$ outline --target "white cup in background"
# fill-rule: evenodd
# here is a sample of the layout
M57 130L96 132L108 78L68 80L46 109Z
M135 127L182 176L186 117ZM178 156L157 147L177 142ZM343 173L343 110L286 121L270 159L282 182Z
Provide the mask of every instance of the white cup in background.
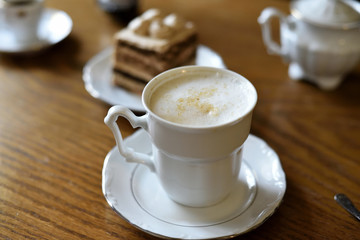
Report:
M6 36L8 41L12 41L16 44L28 44L34 42L38 40L38 30L42 12L44 4L44 0L0 0L0 30L7 33L2 35Z

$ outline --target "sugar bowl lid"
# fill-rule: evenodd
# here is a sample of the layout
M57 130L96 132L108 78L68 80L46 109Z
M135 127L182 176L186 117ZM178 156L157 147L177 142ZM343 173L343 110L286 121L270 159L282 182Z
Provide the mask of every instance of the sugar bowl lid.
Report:
M291 2L290 7L291 12L293 16L299 19L318 25L325 27L340 28L347 29L349 28L360 27L360 3L353 0L297 0Z

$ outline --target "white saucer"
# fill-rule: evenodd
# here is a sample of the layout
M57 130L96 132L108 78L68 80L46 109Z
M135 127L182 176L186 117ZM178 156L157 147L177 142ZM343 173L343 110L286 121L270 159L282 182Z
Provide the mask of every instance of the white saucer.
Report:
M277 154L260 138L250 135L244 145L244 161L239 176L239 180L234 192L223 201L214 206L203 208L191 208L176 203L169 199L154 174L145 166L133 163L127 163L115 147L107 155L105 159L102 174L102 187L104 196L109 204L120 216L139 229L152 235L164 238L193 239L231 238L249 231L257 227L272 215L281 202L286 190L286 179ZM145 153L151 153L151 144L148 134L143 130L139 130L132 135L125 139L126 144L137 151Z
M141 98L139 95L129 92L122 88L114 86L112 83L112 68L111 57L113 52L113 48L109 47L92 57L85 66L83 72L83 78L86 90L94 97L103 101L111 105L121 104L135 111L144 112L144 108L141 102ZM196 65L207 66L222 68L226 68L226 67L221 57L215 52L206 46L200 45L197 49L195 63Z
M68 14L62 11L54 9L49 8L45 8L42 13L42 14L38 31L38 38L36 41L24 43L17 43L13 41L9 33L5 29L0 29L0 52L7 53L29 53L38 51L48 47L55 44L59 42L65 38L69 35L72 29L73 24L71 19Z

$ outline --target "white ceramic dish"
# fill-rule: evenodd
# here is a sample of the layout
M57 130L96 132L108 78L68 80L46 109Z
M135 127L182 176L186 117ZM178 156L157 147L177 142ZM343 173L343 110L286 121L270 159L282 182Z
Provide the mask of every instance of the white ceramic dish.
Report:
M111 57L113 52L113 48L109 47L100 52L88 61L83 70L83 78L86 90L95 98L99 99L111 105L115 105L120 104L131 109L132 110L142 112L145 110L141 102L141 96L130 92L122 88L114 86L112 83L112 68ZM201 44L197 49L195 63L196 65L222 68L226 68L226 67L221 57L215 52L209 48Z
M0 29L0 52L5 53L13 54L26 53L30 53L39 51L51 46L61 41L67 37L70 33L72 29L73 24L71 19L68 14L62 11L55 9L45 8L42 14L38 31L38 39L32 42L22 43L16 43L10 39L9 34L11 34L4 29Z
M239 181L235 191L223 201L216 205L204 208L191 208L175 203L168 198L154 174L145 166L126 162L115 147L107 155L105 159L102 174L102 190L107 201L114 211L134 226L141 230L157 237L179 239L197 239L230 238L247 232L257 227L272 215L281 202L286 190L286 181L284 172L277 154L260 138L250 135L244 145L244 160L239 177ZM151 145L149 137L144 130L139 130L125 140L127 145L137 151L145 153L151 152Z

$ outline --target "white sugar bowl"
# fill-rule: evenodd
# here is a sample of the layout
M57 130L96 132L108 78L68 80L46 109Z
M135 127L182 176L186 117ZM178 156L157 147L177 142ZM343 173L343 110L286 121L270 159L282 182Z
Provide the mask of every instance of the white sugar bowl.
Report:
M288 73L291 79L297 80L302 79L312 82L324 90L331 90L338 87L347 73L356 66L360 59L360 3L355 1L337 0L299 0L291 2L290 6L291 14L287 16L276 8L269 7L263 10L258 20L262 28L263 39L269 53L282 56L286 61L290 62ZM277 16L280 20L280 45L273 40L271 34L271 25L270 20Z

